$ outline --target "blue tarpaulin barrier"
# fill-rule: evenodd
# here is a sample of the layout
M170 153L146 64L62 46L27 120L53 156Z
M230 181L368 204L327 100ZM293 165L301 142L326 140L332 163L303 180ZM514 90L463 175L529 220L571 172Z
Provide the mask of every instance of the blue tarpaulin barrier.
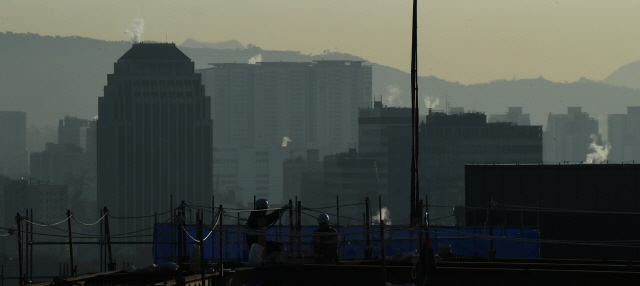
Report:
M474 228L439 227L430 229L430 235L435 254L439 252L439 244L445 244L452 245L453 254L467 256L486 256L489 250L488 229ZM493 232L494 238L494 248L499 258L540 258L539 232L535 229L525 228L495 228ZM154 231L153 253L156 264L175 262L179 252L178 238L180 227L157 224ZM366 243L363 226L348 226L346 227L335 227L340 234L339 255L342 259L365 257ZM223 226L222 249L223 260L247 260L249 251L246 245L243 226ZM385 230L385 253L388 257L398 253L406 253L418 249L418 241L416 235L401 226L387 226ZM289 226L273 226L267 232L267 240L278 241L282 242L289 252L298 253L303 256L312 256L311 235L317 226L303 226L301 231L302 237L299 250L296 242L290 245ZM208 236L204 243L205 261L219 260L220 229L216 228L209 236L210 230L204 230L204 236ZM380 256L381 245L379 227L371 227L371 245L373 249L373 256ZM191 256L196 236L196 226L189 225L184 228L190 233L186 237L186 249L188 256Z

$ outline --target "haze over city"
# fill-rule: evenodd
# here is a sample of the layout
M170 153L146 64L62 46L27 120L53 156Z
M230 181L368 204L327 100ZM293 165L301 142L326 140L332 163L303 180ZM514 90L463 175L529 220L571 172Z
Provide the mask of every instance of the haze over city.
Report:
M190 1L186 3L175 1L74 1L7 1L0 12L0 30L21 33L29 32L44 35L79 36L112 41L126 40L123 30L127 29L134 18L139 17L145 20L144 40L181 43L189 37L202 42L216 42L238 39L243 45L254 44L269 50L293 50L308 54L321 54L325 49L356 55L369 61L399 69L408 72L409 67L410 33L411 20L409 11L397 1L310 1ZM418 33L419 71L421 76L433 76L453 82L458 81L465 84L487 82L498 79L533 78L540 76L555 82L575 81L582 77L594 80L602 80L618 68L640 59L639 41L640 32L637 28L637 16L640 11L640 3L633 1L475 1L461 0L457 1L422 1L419 12Z
M235 285L465 285L485 281L494 286L526 281L538 286L566 280L581 285L640 278L640 194L640 84L640 2L570 1L288 1L26 1L3 2L0 16L0 280L23 286L33 281L93 285Z

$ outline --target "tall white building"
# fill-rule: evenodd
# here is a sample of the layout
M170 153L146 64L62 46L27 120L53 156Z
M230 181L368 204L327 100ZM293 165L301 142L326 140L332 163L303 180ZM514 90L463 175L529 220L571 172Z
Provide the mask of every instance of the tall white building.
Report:
M588 113L582 111L580 107L568 107L568 114L549 114L546 129L543 136L543 161L550 163L566 162L579 163L586 160L587 154L592 152L588 149L592 141L600 142L600 135L598 131L598 122L595 118L590 118Z
M629 106L627 109L627 114L612 114L608 115L608 141L611 147L608 159L611 162L617 162L640 161L640 106Z

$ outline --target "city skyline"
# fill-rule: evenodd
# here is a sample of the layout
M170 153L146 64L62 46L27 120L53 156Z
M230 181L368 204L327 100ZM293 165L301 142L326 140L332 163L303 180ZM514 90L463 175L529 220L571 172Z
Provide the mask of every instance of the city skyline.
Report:
M30 32L45 35L78 36L115 41L125 41L129 38L122 32L129 28L135 18L143 19L145 24L142 40L180 43L190 38L205 42L218 42L236 39L245 45L254 44L268 50L297 50L304 54L322 54L324 50L344 52L362 57L369 61L406 71L409 69L410 3L358 1L341 2L285 1L252 2L220 1L213 2L193 1L188 6L180 2L165 2L161 5L151 2L87 2L77 1L53 2L20 1L5 4L0 14L0 30L22 33ZM578 2L558 1L520 2L494 1L440 1L419 4L419 48L420 59L419 74L469 84L502 79L543 77L556 82L575 81L583 77L601 81L621 66L640 60L640 52L636 49L639 30L634 29L640 4L633 2L582 1Z

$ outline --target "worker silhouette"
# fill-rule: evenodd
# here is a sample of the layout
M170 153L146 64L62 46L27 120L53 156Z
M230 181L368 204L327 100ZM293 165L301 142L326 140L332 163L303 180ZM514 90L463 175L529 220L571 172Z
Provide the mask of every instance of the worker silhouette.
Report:
M329 226L329 216L325 213L321 213L318 217L319 228L313 232L312 242L314 251L315 262L319 264L338 264L338 254L339 236L337 230Z
M283 244L279 242L267 241L265 227L270 227L280 218L282 213L289 207L285 205L283 208L275 210L269 214L267 214L267 209L269 208L268 201L262 198L256 201L256 210L252 211L247 221L246 235L245 235L248 248L251 249L251 246L256 243L264 247L267 257L276 252L284 251L285 249ZM280 257L276 255L275 257Z

